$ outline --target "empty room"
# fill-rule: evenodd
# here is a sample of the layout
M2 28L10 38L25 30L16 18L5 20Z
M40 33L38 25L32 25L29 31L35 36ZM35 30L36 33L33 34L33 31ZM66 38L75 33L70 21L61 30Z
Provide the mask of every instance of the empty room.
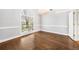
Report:
M79 50L79 10L77 9L0 9L0 50Z

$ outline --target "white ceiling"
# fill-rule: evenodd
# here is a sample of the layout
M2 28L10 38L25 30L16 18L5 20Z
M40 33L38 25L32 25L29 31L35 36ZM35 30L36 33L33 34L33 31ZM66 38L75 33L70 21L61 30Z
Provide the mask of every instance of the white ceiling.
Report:
M52 11L49 10L51 9L39 9L39 14L50 13L48 12L56 13L67 12L72 10L74 9L52 9Z

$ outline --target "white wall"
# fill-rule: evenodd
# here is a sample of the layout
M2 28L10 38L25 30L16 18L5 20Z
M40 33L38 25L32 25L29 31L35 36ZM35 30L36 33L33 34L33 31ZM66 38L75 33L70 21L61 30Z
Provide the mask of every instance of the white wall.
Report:
M42 15L42 21L41 19L42 25L42 30L45 31L52 32L53 33L64 34L68 34L68 12L61 12L63 13L59 13L53 14L49 13L46 15Z
M78 18L77 25L78 23L77 27L78 26L77 30L78 32L77 38L79 41L79 11L78 14Z
M75 23L74 21L74 38L75 40L79 40L79 11L76 11L74 15L75 18L74 19Z
M20 9L0 9L0 40L7 39L11 38L12 36L12 38L17 36L22 35L21 30L21 16L23 12L22 11L24 10ZM34 30L30 32L32 32L35 31L33 32L40 30L40 29L39 25L40 27L39 21L38 10L36 9L26 9L25 13L26 11L26 16L32 16L33 18L33 20ZM23 33L26 34L27 34L27 32Z
M19 26L19 24L17 24L21 21L19 21L20 17L19 18L20 13L19 15L20 10L14 9L0 9L0 27L12 27Z
M35 32L40 30L54 33L63 34L69 34L69 12L62 12L58 13L58 12L54 14L50 12L48 14L44 15L42 15L40 16L37 9L26 9L26 15L28 16L32 16L33 17L33 21L34 29L32 32ZM16 36L21 35L21 30L20 32L21 28L21 15L23 10L17 9L0 9L0 40L12 37ZM41 25L40 23L41 20ZM70 14L72 14L71 12ZM27 34L26 32L25 34Z
M15 36L20 35L20 29L19 31L20 27L20 10L14 9L0 9L0 40L4 39Z

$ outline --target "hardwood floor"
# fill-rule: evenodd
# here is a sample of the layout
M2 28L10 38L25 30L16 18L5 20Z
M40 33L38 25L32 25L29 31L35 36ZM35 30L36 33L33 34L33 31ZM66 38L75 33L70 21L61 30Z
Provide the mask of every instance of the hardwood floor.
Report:
M29 35L24 36L13 39L2 43L0 43L0 50L75 50L79 49L78 43L72 40L69 36L56 34L55 33L51 33L40 31L39 32L33 33Z
M61 35L53 33L44 32L40 31L40 32L35 33L35 49L46 50L72 50L79 49L79 48L78 44L74 41L68 36L64 35Z
M28 35L20 37L4 42L2 43L0 43L0 50L30 50L34 49L34 34L29 34L31 35L26 36Z

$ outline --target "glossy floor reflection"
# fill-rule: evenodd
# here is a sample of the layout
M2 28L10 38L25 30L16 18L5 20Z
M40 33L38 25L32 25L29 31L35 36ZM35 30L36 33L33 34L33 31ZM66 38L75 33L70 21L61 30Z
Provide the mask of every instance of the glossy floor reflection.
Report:
M0 44L0 49L3 50L30 50L34 49L34 34L31 34L31 35L20 37L14 39L1 43Z
M79 44L78 44L68 36L67 35L63 35L52 33L45 32L41 31L40 31L38 32L37 32L27 35L13 39L2 43L0 43L0 50L78 50L79 48Z

